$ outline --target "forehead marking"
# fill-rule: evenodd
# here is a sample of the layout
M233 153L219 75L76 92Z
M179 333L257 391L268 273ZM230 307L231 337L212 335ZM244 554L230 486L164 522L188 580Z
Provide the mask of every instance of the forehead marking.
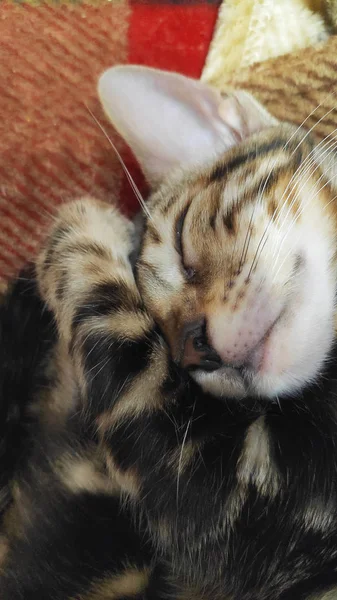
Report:
M214 167L209 176L209 183L221 180L245 164L249 163L278 150L286 151L287 150L291 150L291 146L287 144L287 140L276 137L276 138L266 143L261 144L253 148L242 148L241 152L229 160L223 160Z

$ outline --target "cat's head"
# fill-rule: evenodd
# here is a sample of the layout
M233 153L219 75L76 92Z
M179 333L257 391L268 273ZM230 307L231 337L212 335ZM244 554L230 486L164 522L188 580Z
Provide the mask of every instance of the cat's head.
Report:
M273 397L292 393L317 377L329 353L334 337L336 274L335 254L336 226L333 180L337 172L331 153L332 141L317 145L304 129L279 123L247 93L240 91L224 94L200 82L175 74L138 67L128 66L108 69L99 80L99 95L108 117L133 150L153 190L147 205L146 227L138 265L138 281L146 306L160 326L170 346L174 360L189 369L203 388L217 395L226 394L243 397L247 394Z

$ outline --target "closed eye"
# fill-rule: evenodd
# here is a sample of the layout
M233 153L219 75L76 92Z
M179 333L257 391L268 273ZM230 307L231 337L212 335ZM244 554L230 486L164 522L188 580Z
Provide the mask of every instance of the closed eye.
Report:
M194 268L186 266L184 262L183 236L183 229L185 220L189 207L187 206L176 221L175 234L175 246L178 253L181 258L181 263L184 274L187 280L191 280L195 276L196 272Z
M183 228L186 216L188 211L188 206L181 214L177 220L176 222L175 241L176 249L181 258L183 258L183 239L182 241Z

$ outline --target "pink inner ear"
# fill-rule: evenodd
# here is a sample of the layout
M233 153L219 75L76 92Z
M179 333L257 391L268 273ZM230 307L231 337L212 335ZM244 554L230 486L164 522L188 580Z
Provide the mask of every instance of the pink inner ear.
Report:
M236 139L237 143L262 130L268 128L278 125L278 121L250 94L242 90L236 90L231 93L231 95L224 98L219 105L218 114Z
M148 181L155 185L165 178L176 168L199 168L215 159L224 152L264 125L257 103L249 95L242 92L235 92L226 98L222 97L219 91L197 80L193 80L178 74L158 71L129 65L129 66L111 68L102 75L99 82L99 94L105 111L113 124L134 152Z
M231 97L227 97L221 101L218 107L218 113L220 117L228 126L231 130L238 143L244 138L243 133L244 125L242 117L240 113L238 104L235 98Z

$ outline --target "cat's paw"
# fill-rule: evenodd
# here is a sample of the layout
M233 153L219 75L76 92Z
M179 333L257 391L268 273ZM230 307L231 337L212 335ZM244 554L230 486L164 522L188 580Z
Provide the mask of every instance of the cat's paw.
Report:
M89 197L85 197L61 206L46 237L44 245L37 259L37 275L40 291L48 306L58 318L62 315L62 320L67 321L75 309L95 286L117 280L126 289L134 290L135 284L132 269L128 258L131 251L134 231L134 225L115 207Z
M70 243L73 250L78 243L78 250L81 249L83 254L96 254L99 258L104 255L104 251L109 253L109 257L116 260L127 259L132 249L132 239L134 232L134 226L116 207L88 196L63 205L59 208L45 241L44 247L38 259L38 265L48 268L61 258L62 250L67 254L67 247ZM94 249L93 243L97 245Z
M161 365L166 366L166 356L152 320L145 310L133 273L129 259L133 238L133 225L115 208L88 197L61 207L37 261L37 272L40 291L48 306L53 312L60 340L67 359L72 364L77 383L81 392L83 404L90 408L91 414L103 412L112 405L127 384L155 359L157 376L166 370ZM148 389L155 378L150 370ZM139 407L140 399L135 394L135 405Z

